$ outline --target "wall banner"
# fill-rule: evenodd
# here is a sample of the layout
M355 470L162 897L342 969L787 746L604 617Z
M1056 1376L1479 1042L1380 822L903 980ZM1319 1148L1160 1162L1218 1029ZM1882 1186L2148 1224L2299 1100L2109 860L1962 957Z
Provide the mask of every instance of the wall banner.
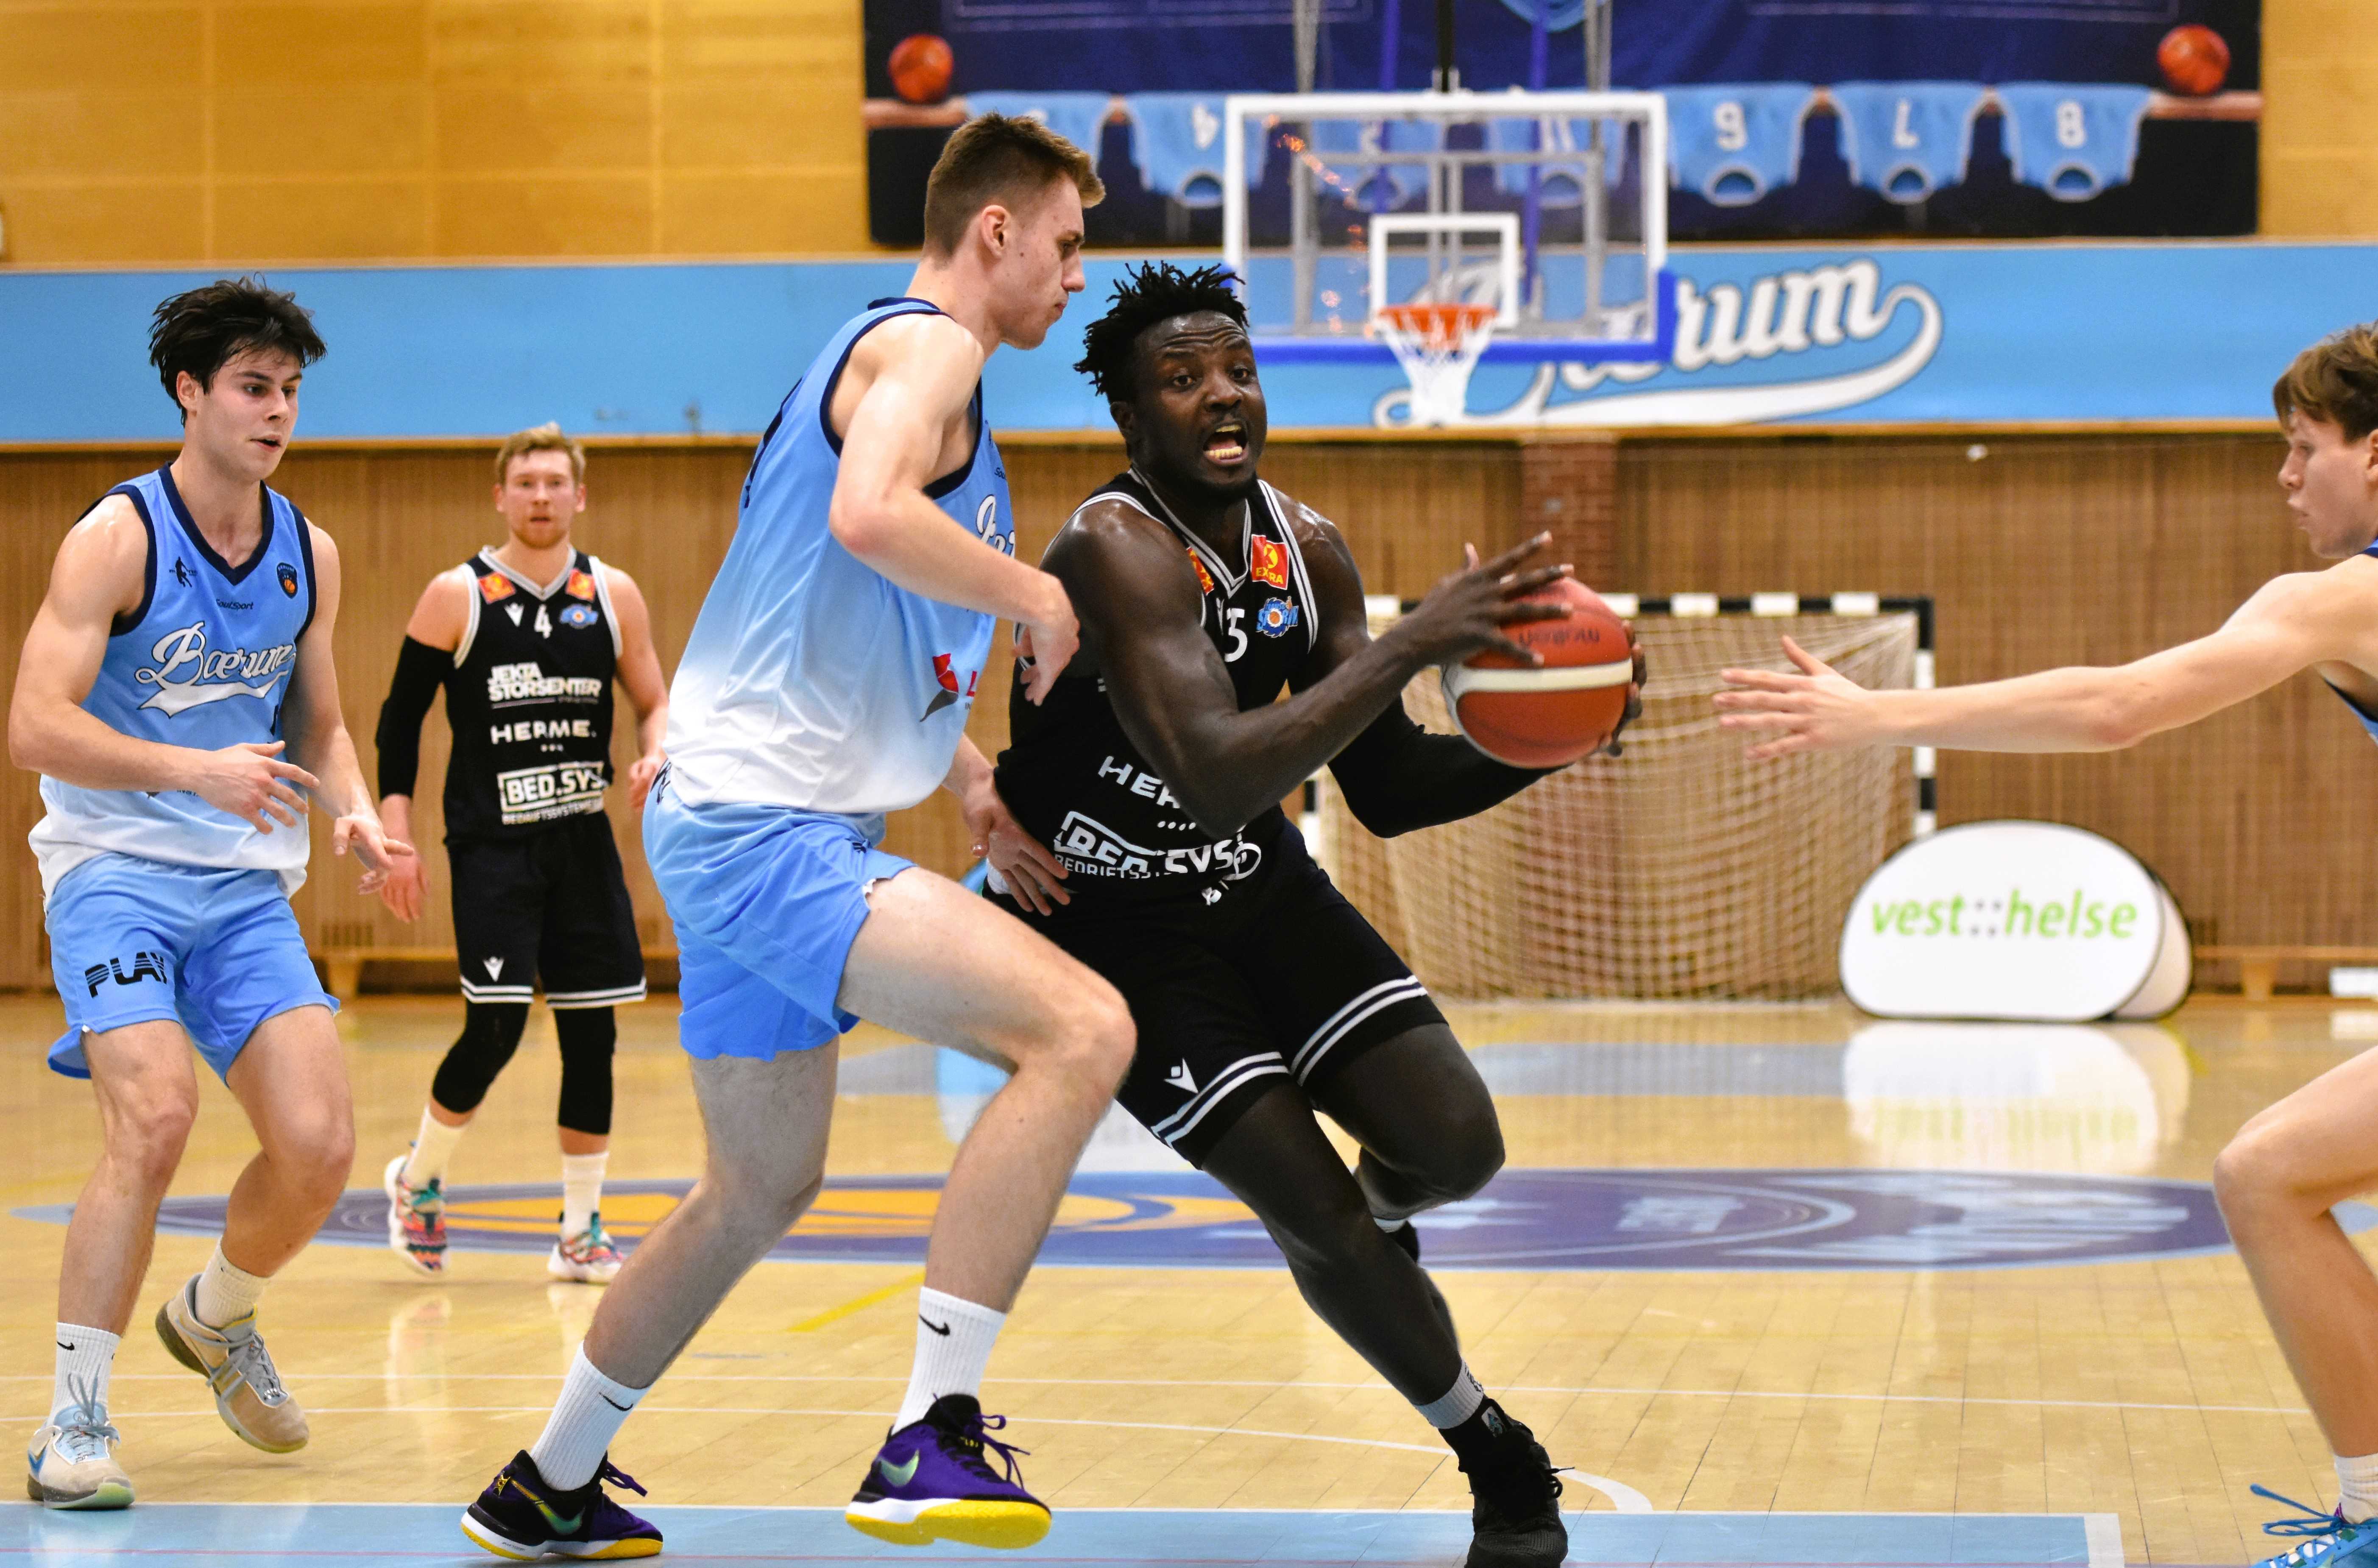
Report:
M2378 316L2378 246L2208 243L1687 248L1672 253L1680 327L1670 360L1653 365L1485 363L1472 378L1465 425L1639 428L1746 424L2253 421L2270 417L2269 385L2300 348L2345 324ZM306 376L299 439L497 436L551 418L582 436L760 432L819 345L866 301L904 289L910 264L893 259L820 262L310 269L272 273L313 310L331 353ZM0 443L171 439L176 414L145 362L145 331L155 303L213 271L0 272ZM986 374L987 404L999 429L1108 429L1107 413L1069 365L1125 260L1101 257L1089 267L1089 287L1039 351L996 354ZM1273 427L1395 426L1405 415L1406 383L1385 351L1356 364L1279 364L1265 373Z

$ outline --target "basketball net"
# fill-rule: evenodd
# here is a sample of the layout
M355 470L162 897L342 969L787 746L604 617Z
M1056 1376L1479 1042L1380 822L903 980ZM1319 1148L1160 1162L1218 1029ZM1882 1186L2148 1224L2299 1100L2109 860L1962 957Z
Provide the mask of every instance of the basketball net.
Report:
M1467 387L1476 365L1492 337L1497 313L1493 305L1458 302L1415 302L1383 305L1375 315L1375 329L1387 341L1411 384L1411 424L1440 427L1459 423L1465 413Z

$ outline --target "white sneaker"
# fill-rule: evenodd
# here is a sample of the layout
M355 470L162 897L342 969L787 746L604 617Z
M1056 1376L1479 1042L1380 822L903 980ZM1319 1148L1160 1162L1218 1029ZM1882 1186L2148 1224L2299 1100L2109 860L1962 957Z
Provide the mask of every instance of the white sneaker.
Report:
M80 1402L60 1410L37 1430L28 1453L28 1497L52 1509L109 1510L127 1507L135 1498L129 1478L113 1455L120 1438L102 1406L89 1398L75 1379L68 1385L81 1394Z
M592 1219L588 1229L575 1236L558 1239L547 1262L547 1273L556 1279L583 1283L608 1284L621 1269L623 1259L601 1225L598 1215Z

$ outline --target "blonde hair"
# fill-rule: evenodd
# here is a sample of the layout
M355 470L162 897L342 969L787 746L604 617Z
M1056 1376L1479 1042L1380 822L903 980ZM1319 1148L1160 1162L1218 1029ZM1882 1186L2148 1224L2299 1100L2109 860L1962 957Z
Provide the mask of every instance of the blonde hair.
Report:
M1085 208L1096 205L1106 194L1090 154L1037 120L986 113L965 123L950 137L929 176L924 209L925 248L931 255L954 256L976 215L993 202L1014 207L1040 194L1047 186L1061 178L1069 179L1080 194Z
M2378 323L2364 323L2343 329L2300 352L2273 387L2273 402L2283 426L2293 413L2339 426L2346 439L2359 441L2378 428Z
M579 442L568 436L557 422L548 423L515 432L505 439L496 457L495 467L498 486L509 483L509 464L517 457L532 451L557 450L567 452L570 460L574 482L582 485L585 464L583 449Z

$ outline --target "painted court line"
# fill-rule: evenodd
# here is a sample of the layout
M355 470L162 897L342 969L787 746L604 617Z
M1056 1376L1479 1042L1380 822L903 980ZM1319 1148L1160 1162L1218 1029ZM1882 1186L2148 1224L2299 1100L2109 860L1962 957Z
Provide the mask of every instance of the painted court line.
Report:
M1386 1568L1457 1562L1469 1543L1468 1514L1450 1511L1369 1511L1060 1509L1049 1538L1032 1550L999 1554L945 1546L921 1551L873 1541L849 1531L837 1508L643 1507L666 1536L669 1562L780 1563L981 1563L993 1561L1120 1568ZM2110 1515L1687 1514L1569 1514L1570 1562L1578 1568L2121 1568L2119 1530ZM237 1562L257 1567L331 1561L360 1564L482 1561L461 1541L453 1504L149 1504L117 1514L57 1514L30 1508L0 1512L0 1559L36 1558L48 1568L86 1568L123 1561Z
M2309 1415L2308 1407L1980 1396L1765 1390L1670 1389L1554 1385L1496 1385L1497 1394L1519 1394L1916 1403L2000 1407L2125 1410L2212 1414ZM1001 1375L991 1382L1023 1386L1148 1388L1238 1388L1281 1391L1299 1389L1388 1392L1378 1383L1294 1379L1275 1381L1256 1380L1087 1379ZM907 1376L884 1374L740 1374L671 1371L667 1375L672 1382L858 1383L871 1382L906 1385ZM306 1373L306 1382L342 1381L382 1382L418 1376L451 1376L461 1382L528 1381L558 1385L561 1374L441 1373L385 1372ZM115 1373L112 1382L139 1381L186 1382L186 1374ZM0 1382L25 1381L44 1384L54 1382L50 1374L0 1374Z

